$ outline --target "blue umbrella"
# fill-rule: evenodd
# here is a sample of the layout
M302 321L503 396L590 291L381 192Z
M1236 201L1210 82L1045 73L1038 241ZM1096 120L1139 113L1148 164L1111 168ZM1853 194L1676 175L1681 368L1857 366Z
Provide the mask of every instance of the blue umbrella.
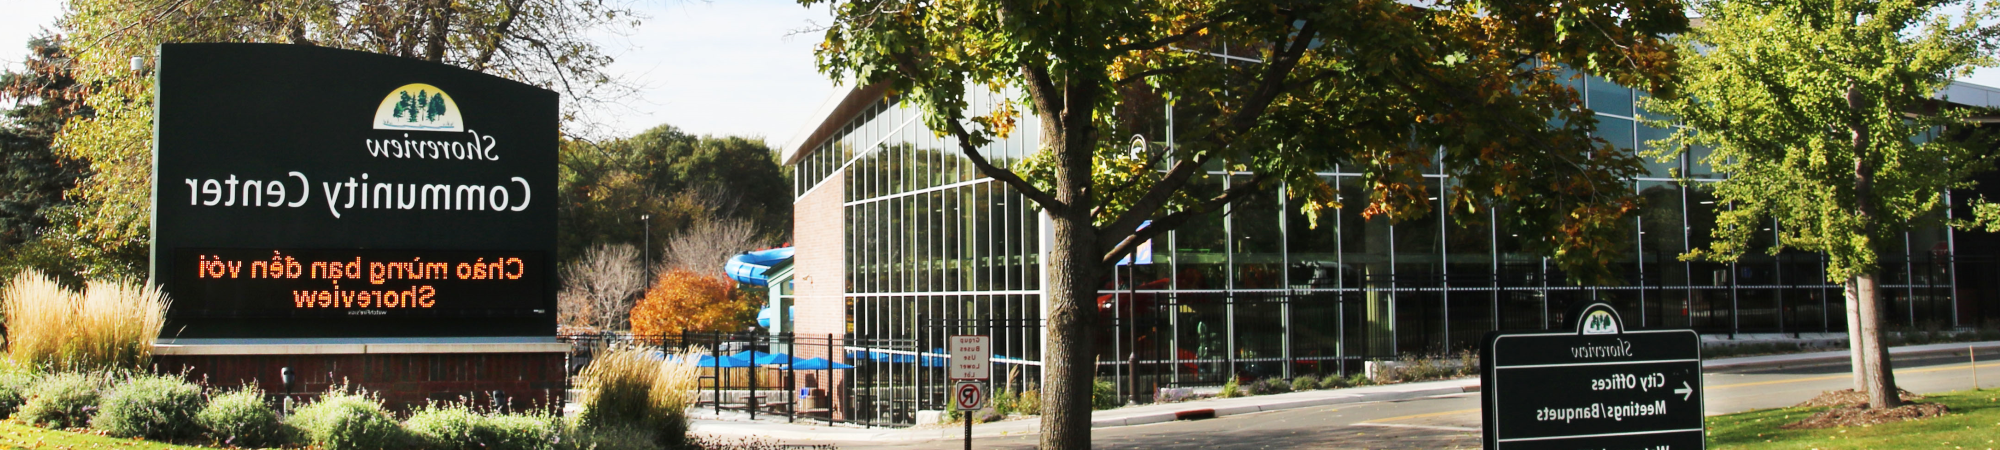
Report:
M797 361L790 366L795 370L853 369L856 366L829 361L823 358L816 357Z
M748 361L726 356L721 358L717 358L703 354L697 362L697 367L712 368L736 368L751 367Z
M728 357L744 363L759 366L783 364L790 359L790 356L782 353L769 353L754 351L744 351Z

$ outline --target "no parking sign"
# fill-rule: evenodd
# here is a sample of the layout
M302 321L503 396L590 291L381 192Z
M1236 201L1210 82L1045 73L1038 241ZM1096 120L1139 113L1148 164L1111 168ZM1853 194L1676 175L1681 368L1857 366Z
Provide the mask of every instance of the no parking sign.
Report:
M955 410L962 411L976 411L984 408L988 400L988 395L985 383L977 381L958 381L952 391L953 405Z

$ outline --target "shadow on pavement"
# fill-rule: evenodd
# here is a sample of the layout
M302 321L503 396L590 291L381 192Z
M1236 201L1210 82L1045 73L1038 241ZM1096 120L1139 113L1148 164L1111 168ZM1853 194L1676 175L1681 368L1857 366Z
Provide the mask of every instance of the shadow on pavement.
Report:
M1093 448L1106 449L1184 450L1259 449L1368 449L1372 450L1433 449L1477 449L1480 443L1478 434L1440 430L1363 426L1350 426L1331 430L1186 434L1176 434L1169 428L1160 429L1155 433L1125 436L1103 436L1101 432L1093 442ZM933 440L929 441L892 443L835 443L840 450L958 449L964 444L958 440ZM1026 450L1035 448L1034 435L975 439L973 448L990 449Z

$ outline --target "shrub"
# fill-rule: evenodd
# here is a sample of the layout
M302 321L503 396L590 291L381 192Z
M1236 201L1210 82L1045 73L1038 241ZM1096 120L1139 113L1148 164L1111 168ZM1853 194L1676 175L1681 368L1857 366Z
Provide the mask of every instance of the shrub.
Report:
M216 395L195 417L195 421L209 438L223 445L247 448L259 448L285 444L287 433L276 412L264 398L264 393L253 385L246 385L239 389Z
M36 271L28 270L19 273L7 284L4 295L0 295L0 307L6 311L6 328L10 331L8 357L19 363L36 367L73 370L94 370L106 368L141 368L150 358L153 340L160 334L169 300L157 287L129 281L94 281L87 283L83 292L72 291Z
M1019 412L1025 415L1040 415L1041 411L1042 399L1041 395L1032 382L1027 389L1019 393L1016 405Z
M1351 385L1348 379L1340 376L1336 375L1329 375L1320 381L1319 388L1322 389L1335 389L1348 387Z
M1218 397L1227 398L1232 398L1255 394L1246 393L1242 388L1237 377L1231 376L1225 383Z
M1116 389L1116 387L1111 381L1102 379L1095 379L1092 385L1092 405L1094 410L1102 410L1115 408L1119 406Z
M676 448L684 444L689 426L686 411L695 400L699 371L693 362L700 351L693 350L680 354L688 357L669 358L665 361L654 359L652 350L640 347L601 350L579 376L581 391L578 401L581 411L574 420L579 428L626 427L659 431L656 437L660 446Z
M993 409L999 414L1004 416L1009 415L1017 411L1018 395L1007 388L1001 388L993 397Z
M376 450L403 447L409 439L406 432L382 407L380 402L365 393L351 394L343 392L341 387L336 387L315 401L297 409L292 415L286 418L286 423L298 429L303 440L323 450Z
M475 437L475 429L482 425L484 419L477 413L457 403L441 407L434 405L418 410L405 423L407 431L422 444L429 448L440 449L455 449L479 446Z
M480 449L491 450L548 450L554 448L558 429L553 418L541 415L511 414L482 415L461 404L448 404L441 406L434 405L419 410L406 421L406 428L414 438L427 448L442 450Z
M1315 377L1311 375L1303 375L1291 381L1291 391L1304 391L1319 389L1319 380Z
M102 398L99 409L91 422L92 427L117 437L139 437L155 440L169 440L184 439L196 435L200 430L194 419L203 407L202 391L199 387L174 376L140 375L117 384Z
M1351 386L1367 386L1375 384L1373 380L1369 379L1364 373L1355 373L1347 379L1347 384Z
M507 450L552 450L559 435L560 421L557 417L544 414L517 414L494 414L485 417L486 449Z
M28 424L48 428L62 429L82 427L88 424L90 416L97 408L105 381L103 376L69 372L42 377L29 391L28 397L15 417Z
M11 368L4 370L0 370L0 417L10 416L18 410L26 400L37 379L34 372L28 370Z
M554 447L558 450L659 450L656 442L660 440L656 432L640 428L620 426L608 426L606 427L580 427L564 430Z
M1265 395L1286 393L1291 392L1291 384L1282 378L1272 377L1260 381L1260 391Z

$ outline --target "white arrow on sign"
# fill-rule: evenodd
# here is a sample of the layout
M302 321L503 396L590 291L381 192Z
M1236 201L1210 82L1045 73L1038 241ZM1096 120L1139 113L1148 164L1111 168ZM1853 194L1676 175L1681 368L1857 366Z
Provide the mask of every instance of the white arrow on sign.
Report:
M1683 388L1673 390L1673 393L1678 394L1682 394L1684 401L1688 400L1691 395L1693 391L1689 385L1685 380L1683 383Z

